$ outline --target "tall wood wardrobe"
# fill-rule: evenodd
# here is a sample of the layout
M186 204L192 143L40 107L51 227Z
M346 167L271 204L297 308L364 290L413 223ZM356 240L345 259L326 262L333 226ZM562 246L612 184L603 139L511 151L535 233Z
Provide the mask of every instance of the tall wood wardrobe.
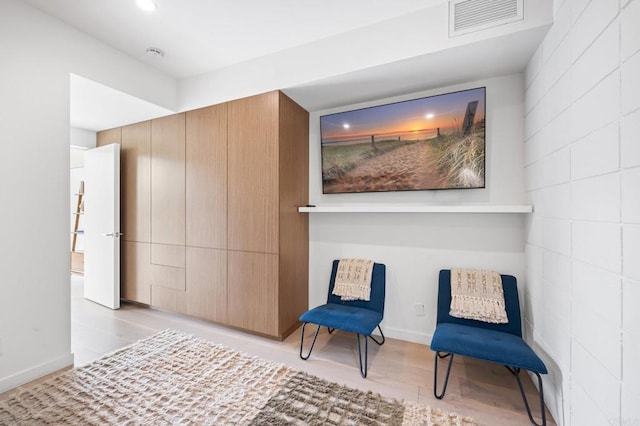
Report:
M98 145L121 142L121 221L122 225L121 292L123 298L162 309L181 313L282 340L298 326L297 318L308 308L308 217L297 212L297 207L308 203L308 112L279 91L268 93L113 129L98 133Z

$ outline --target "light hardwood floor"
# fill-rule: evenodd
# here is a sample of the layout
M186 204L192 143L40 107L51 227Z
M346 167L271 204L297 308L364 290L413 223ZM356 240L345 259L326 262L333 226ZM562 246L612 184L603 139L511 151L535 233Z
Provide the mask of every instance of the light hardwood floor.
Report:
M282 343L184 316L124 303L120 310L114 311L83 299L82 277L71 276L71 293L72 347L76 366L86 364L107 353L168 328L180 330L249 354L286 365L348 386L378 393L388 397L419 402L425 405L470 416L483 425L530 425L514 378L504 367L461 357L455 359L446 396L442 401L433 396L433 355L428 346L388 338L384 346L369 344L369 370L367 379L362 379L358 370L355 338L352 334L338 332L330 337L325 329L321 331L312 356L308 361L301 360L298 355L300 331L296 331ZM525 390L536 415L539 409L537 392L531 381L523 375ZM306 333L311 339L314 329L307 327ZM549 425L554 423L547 411Z

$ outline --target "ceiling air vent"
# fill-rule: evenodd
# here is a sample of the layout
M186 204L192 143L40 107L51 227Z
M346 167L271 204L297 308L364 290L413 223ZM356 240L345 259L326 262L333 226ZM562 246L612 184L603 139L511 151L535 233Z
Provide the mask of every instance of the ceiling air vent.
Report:
M524 16L523 11L523 0L449 0L449 35L450 37L480 30L516 21L522 20Z

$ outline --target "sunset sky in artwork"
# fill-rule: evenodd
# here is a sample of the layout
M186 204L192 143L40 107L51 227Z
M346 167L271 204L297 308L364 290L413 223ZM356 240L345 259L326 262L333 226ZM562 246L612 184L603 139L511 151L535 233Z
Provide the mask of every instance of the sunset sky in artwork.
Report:
M447 131L454 127L461 127L468 103L475 100L479 101L475 116L475 121L485 116L485 87L463 91L379 106L328 115L320 117L322 142L337 142L369 137L373 134L377 137L439 128L443 131Z

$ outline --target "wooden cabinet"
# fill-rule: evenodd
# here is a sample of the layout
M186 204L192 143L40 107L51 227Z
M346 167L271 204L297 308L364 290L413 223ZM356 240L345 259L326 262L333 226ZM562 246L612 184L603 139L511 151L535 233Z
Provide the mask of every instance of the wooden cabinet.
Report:
M226 249L227 245L227 104L222 104L187 112L186 118L186 246Z
M308 203L308 113L281 92L271 92L266 94L229 102L229 142L228 245L230 250L228 268L229 279L228 298L229 317L232 325L279 338L284 338L298 326L297 319L308 307L308 219L297 212L297 207Z
M187 285L186 298L186 314L221 323L227 323L227 251L223 250L191 247L187 247L186 256L186 279Z
M298 317L308 309L308 291L309 235L308 216L298 213L297 207L308 204L309 174L309 113L283 94L279 93L280 97L279 120L279 190L278 194L279 204L279 291L278 295L279 317L279 335L284 337L294 331L298 324Z
M152 295L151 304L152 306L164 310L179 313L186 314L186 292L161 286L153 286L151 294Z
M278 316L278 296L279 288L278 254L228 251L228 304L229 324L233 326L272 336L279 337Z
M121 134L123 151L122 172L122 214L124 227L122 293L126 299L228 325L281 340L298 326L298 316L308 308L308 216L297 212L297 207L308 203L308 113L279 91L264 94L127 126L98 138L109 141Z
M279 92L272 92L267 94L238 100L229 103L228 145L229 155L228 233L228 249L258 252L278 253L279 245L278 209L279 195L278 177L279 167L278 118Z
M150 217L151 207L151 123L147 121L140 123L129 125L122 128L121 157L121 199L123 206L121 210L121 227L124 241L151 242L151 221Z
M151 120L151 241L155 243L185 246L185 114L181 113L157 119Z
M150 204L151 200L151 128L150 121L125 126L120 129L121 141L121 227L123 234L121 241L121 290L122 298L146 304L151 304L150 246L151 236ZM99 132L98 139L107 139Z
M151 304L151 283L150 260L150 244L131 241L122 241L121 246L121 297L127 300L134 301L145 304Z
M108 145L114 143L121 143L121 128L116 128L107 130L96 133L96 143L97 147Z

